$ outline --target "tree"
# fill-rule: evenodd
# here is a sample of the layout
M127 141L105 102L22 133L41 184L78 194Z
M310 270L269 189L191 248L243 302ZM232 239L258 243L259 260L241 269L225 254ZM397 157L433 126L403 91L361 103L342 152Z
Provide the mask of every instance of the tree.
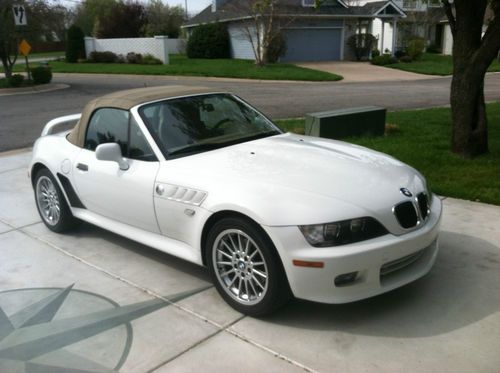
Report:
M20 38L20 34L15 25L12 12L12 8L13 2L8 0L3 0L0 4L0 57L4 70L5 75L7 79L10 79L12 75L12 70L18 55L18 46ZM16 2L16 4L23 4L23 2Z
M97 28L96 24L99 18L106 19L110 16L118 2L117 0L85 0L76 8L74 24L82 29L85 35L93 35L93 31Z
M452 151L466 158L471 158L488 152L488 140L487 117L484 98L484 79L488 68L500 50L500 0L455 0L453 4L446 0L442 0L449 22L454 41L453 48L453 60L454 66L450 97L452 116ZM489 23L484 36L482 36L485 14L488 2L494 17Z
M278 14L278 9L284 0L249 0L247 1L237 1L227 6L232 13L248 16L250 20L243 25L243 32L244 36L251 44L255 59L256 65L261 67L266 65L269 61L269 52L274 42L280 42L282 37L281 28L286 27L292 23L295 18L282 14ZM285 48L280 49L285 50Z
M143 5L135 1L131 1L123 2L121 1L114 4L111 12L105 17L99 15L97 18L98 22L94 29L94 36L101 38L126 38L142 36L143 30L147 22L145 10Z
M183 8L179 6L170 6L164 3L160 0L150 0L146 7L147 23L145 30L145 36L166 35L170 38L177 38L180 34L180 29L185 19L185 12Z

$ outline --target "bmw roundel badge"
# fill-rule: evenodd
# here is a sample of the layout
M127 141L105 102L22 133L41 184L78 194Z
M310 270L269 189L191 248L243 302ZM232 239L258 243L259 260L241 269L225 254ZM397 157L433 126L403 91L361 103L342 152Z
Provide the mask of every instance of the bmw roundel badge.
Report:
M412 197L412 194L410 190L406 188L400 188L400 192L407 197Z

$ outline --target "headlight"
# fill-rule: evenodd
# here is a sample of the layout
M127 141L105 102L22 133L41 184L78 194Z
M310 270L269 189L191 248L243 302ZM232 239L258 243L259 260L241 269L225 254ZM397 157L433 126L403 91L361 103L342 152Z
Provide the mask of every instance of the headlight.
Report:
M315 247L323 247L343 245L366 240L381 236L389 233L378 221L370 217L363 217L354 219L341 221L330 223L314 225L307 225L299 226L299 228L309 244Z

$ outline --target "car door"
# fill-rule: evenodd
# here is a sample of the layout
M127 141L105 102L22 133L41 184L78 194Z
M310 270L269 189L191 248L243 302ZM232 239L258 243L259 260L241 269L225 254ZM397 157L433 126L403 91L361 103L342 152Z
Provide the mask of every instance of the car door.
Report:
M78 156L75 165L74 180L80 198L87 209L95 213L120 222L155 233L160 233L154 210L153 193L154 183L159 167L159 162L152 150L138 125L128 111L114 108L100 108L94 112L90 120L86 134L84 147ZM117 162L97 160L95 153L97 146L104 143L119 143L122 154L129 166L128 170L121 170Z

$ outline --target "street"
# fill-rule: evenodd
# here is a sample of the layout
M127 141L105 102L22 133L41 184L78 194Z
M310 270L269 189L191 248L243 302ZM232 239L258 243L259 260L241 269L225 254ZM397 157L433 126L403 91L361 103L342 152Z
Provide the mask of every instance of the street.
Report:
M430 107L447 105L449 101L449 89L451 78L434 78L416 81L372 82L356 83L336 82L332 83L247 81L224 79L157 76L134 76L70 74L56 74L52 82L68 84L71 88L44 93L0 96L0 151L30 147L39 135L45 123L55 117L80 112L85 104L93 98L118 90L168 84L212 87L216 90L230 91L242 97L272 118L291 118L304 116L305 113L349 107L366 106L381 106L393 110ZM500 74L489 74L486 79L485 93L487 101L500 100Z

